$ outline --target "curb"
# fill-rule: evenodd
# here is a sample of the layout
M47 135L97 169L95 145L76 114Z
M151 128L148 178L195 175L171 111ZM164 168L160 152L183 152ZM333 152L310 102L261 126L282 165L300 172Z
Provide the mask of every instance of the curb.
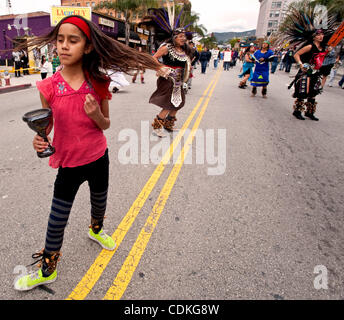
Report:
M26 84L16 85L4 87L0 87L0 94L5 93L21 90L26 89L31 87L33 85L30 83Z

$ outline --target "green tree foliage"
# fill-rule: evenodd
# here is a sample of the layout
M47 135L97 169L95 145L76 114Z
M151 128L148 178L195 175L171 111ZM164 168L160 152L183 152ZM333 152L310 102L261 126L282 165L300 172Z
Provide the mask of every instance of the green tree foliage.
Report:
M176 6L176 15L177 17L184 6L184 9L181 18L182 23L183 21L183 26L185 26L189 25L190 26L186 29L189 31L195 32L196 33L203 37L204 37L207 31L207 30L203 25L198 23L200 19L200 18L199 14L192 11L191 10L191 4L186 4L188 5L180 6L181 5Z
M207 49L212 49L216 47L217 47L218 43L217 45L217 40L215 36L213 35L209 36L211 37L204 37L204 38L200 40L200 42L203 46L209 48Z

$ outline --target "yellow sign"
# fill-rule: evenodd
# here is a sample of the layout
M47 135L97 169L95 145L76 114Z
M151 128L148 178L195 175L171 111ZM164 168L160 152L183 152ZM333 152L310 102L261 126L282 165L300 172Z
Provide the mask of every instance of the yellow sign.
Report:
M92 20L92 14L91 7L76 7L78 6L71 7L57 6L53 6L52 9L50 17L51 19L51 26L56 26L61 20L67 16L74 15L78 15L83 17L88 20Z
M284 49L288 47L289 47L290 43L288 42L286 43L284 43L283 47Z

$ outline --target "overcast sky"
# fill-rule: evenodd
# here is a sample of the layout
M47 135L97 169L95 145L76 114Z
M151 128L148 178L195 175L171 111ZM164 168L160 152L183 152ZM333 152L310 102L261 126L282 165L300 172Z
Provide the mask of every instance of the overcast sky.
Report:
M208 30L208 32L246 31L252 29L256 29L260 5L258 0L191 0L194 11L200 14L200 23L204 25ZM17 14L26 13L36 11L44 11L49 12L50 7L53 5L60 5L60 0L37 0L33 1L23 0L10 0L12 4L12 13ZM0 0L0 15L8 14L6 6L6 0Z

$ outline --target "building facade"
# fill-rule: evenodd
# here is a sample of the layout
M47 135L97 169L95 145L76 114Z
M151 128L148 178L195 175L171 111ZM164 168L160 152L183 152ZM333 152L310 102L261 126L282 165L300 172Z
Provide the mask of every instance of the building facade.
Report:
M61 0L61 5L64 6L73 6L90 7L94 7L97 5L105 3L103 2L107 2L109 1L93 0L94 1L86 0ZM98 9L98 11L105 13L118 19L124 19L124 17L123 13L118 11L105 9ZM145 13L141 12L142 13L134 13L132 20L132 22L137 24L141 21ZM180 4L190 4L190 0L175 0L175 2L175 3ZM165 1L168 1L173 2L174 0L161 0L160 2L161 6L166 6Z
M12 52L16 45L16 41L22 43L33 37L46 34L52 30L50 15L50 13L44 12L34 12L26 14L25 26L17 22L18 16L13 14L0 16L0 29L2 32L0 44L0 65L4 65L7 64L12 65ZM123 21L115 19L104 14L92 12L92 20L105 34L114 39L121 40L121 38L124 34L124 25ZM134 47L136 44L140 44L141 42L140 38L135 34L131 34L131 41L130 45ZM51 57L52 46L41 53ZM32 51L29 57L32 61Z
M277 31L280 25L283 21L287 12L289 5L295 0L259 0L260 4L260 9L257 26L256 33L256 38L263 38L271 35L273 32Z

